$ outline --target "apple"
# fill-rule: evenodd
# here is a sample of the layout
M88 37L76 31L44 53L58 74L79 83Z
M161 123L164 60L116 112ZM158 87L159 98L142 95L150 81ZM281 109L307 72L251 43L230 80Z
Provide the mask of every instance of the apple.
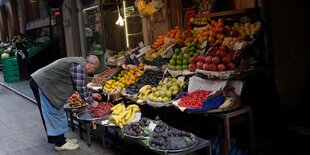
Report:
M226 56L222 58L222 63L227 65L228 64L231 62L231 58L227 56Z
M234 70L235 68L235 64L233 63L229 63L227 66L228 70Z
M193 63L189 64L189 68L188 66L190 72L195 72L196 68L196 65Z
M210 64L212 61L212 56L208 56L205 58L205 62Z
M212 63L213 64L209 64L209 71L216 71L217 69L217 68L216 64Z
M197 59L199 62L203 62L204 64L205 60L205 56L203 55L201 55L197 57Z
M216 56L217 57L213 57L212 59L212 62L215 64L219 64L221 60L221 58Z
M226 71L226 66L224 64L220 64L217 66L217 70L222 71Z
M235 30L231 30L230 32L230 36L234 38L238 37L239 36L239 32Z
M204 63L200 61L199 60L196 64L196 67L200 69L204 68L203 67L203 65Z
M225 56L225 54L226 54L224 50L219 49L216 53L216 56L221 57L221 58Z
M191 63L195 63L194 64L199 60L197 60L197 56L193 56L191 59Z
M205 71L209 70L209 63L205 63L204 65L203 63L203 70L207 70Z

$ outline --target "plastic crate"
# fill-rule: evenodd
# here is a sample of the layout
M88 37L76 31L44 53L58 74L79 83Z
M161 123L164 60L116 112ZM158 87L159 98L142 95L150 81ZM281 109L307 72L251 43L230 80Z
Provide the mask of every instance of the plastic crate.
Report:
M10 71L6 72L3 72L3 77L5 82L9 83L19 81L20 80L19 71Z
M2 70L5 72L14 71L19 71L19 68L17 64L15 65L13 65L3 66Z
M12 56L14 57L10 57L3 59L1 59L1 62L3 67L6 66L18 65L18 61L16 56Z

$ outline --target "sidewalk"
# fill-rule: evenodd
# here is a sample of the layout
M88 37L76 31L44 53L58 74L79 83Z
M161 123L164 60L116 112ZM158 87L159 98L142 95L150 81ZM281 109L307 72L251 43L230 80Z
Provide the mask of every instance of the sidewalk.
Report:
M88 154L105 154L109 155L116 154L122 154L114 148L102 148L101 144L95 139L92 141L92 145L88 148L87 141L80 140L78 135L78 131L72 132L70 127L69 132L65 134L66 137L71 138L75 138L79 140L80 148L74 151L62 151L58 152L53 149L53 145L47 143L47 139L40 115L37 105L12 91L0 84L0 143L0 155L42 155L40 154L49 155L55 155L59 154L63 155ZM32 98L33 98L31 90L29 87L28 81L22 81L11 84L5 83L11 87L18 90ZM4 84L3 79L2 72L0 72L0 82Z

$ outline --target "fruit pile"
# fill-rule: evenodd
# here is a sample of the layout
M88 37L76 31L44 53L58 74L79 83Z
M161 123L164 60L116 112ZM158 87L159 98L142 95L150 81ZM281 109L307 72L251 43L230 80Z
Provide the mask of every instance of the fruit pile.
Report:
M124 131L126 134L131 136L138 137L142 136L143 138L149 136L149 134L145 132L143 128L139 125L141 123L137 123L133 122L134 123L131 123L125 126Z
M205 26L207 23L207 18L191 18L190 21L190 23L196 26Z
M173 78L169 77L168 81L165 85L162 81L159 82L157 87L154 87L151 89L152 93L148 96L148 100L149 100L152 102L156 102L165 103L171 101L171 97L177 93L179 89L180 88L185 84L179 80L178 80L175 78Z
M109 109L113 107L113 106L110 102L107 106L106 104L108 103L103 102L102 103L98 103L98 106L95 108L92 107L92 105L89 109L89 112L93 113L91 115L91 117L98 117L96 118L100 117L110 114L109 111Z
M143 0L141 0L138 4L138 10L144 15L151 15L155 13L157 11L151 2L148 3Z
M135 84L131 84L127 87L126 92L128 94L132 94L130 95L137 94L138 94L139 90L144 86L147 85L151 85L152 87L157 86L158 83L161 79L163 75L164 74L160 71L161 70L157 71L148 70L144 72L144 73L140 78Z
M231 29L228 25L224 25L224 22L222 18L219 18L218 21L212 20L211 23L206 26L206 29L201 30L196 39L200 41L198 42L201 42L206 39L208 40L208 42L211 46L220 45L221 45L225 38L229 33L229 32Z
M167 48L171 46L171 45L175 43L173 40L169 40L168 42L163 44L161 48L157 51L153 49L148 49L150 50L146 51L144 58L147 60L151 61L156 58L161 54L166 52Z
M112 114L115 114L109 118L108 123L108 124L112 123L118 126L122 129L123 129L124 125L125 125L129 122L133 120L135 116L135 112L141 111L138 105L134 104L129 105L126 109L125 106L126 105L122 102L111 108Z
M121 87L123 89L121 90L126 90L126 87L131 84L133 84L137 82L144 72L136 67L137 66L133 66L127 71L121 71L121 73L116 77L117 76L113 76L113 80L111 80L107 81L104 87L104 90L108 92L112 91L113 89L117 87Z
M154 132L149 142L150 147L155 148L161 150L178 150L187 148L197 143L197 137L194 135L188 132L182 131L176 129L172 129L167 132L159 133Z
M73 95L68 99L69 105L68 107L76 107L85 106L89 104L87 103L80 97L76 91L75 91Z
M195 17L195 10L193 9L189 9L191 10L187 10L186 13L187 26L186 29L190 30L191 29L191 25L189 24L191 24L190 19Z
M178 33L182 33L181 32L179 28L179 26L176 26L175 28L171 30L165 35L159 35L156 40L152 46L153 49L158 50L164 46L162 45L160 45L164 43L165 38L178 39L179 37L178 38Z
M204 12L211 11L215 2L215 0L194 0L195 3L198 4L199 12Z
M184 96L182 96L181 101L177 104L182 107L193 108L201 108L202 105L204 100L213 92L211 91L201 90L197 90L191 93L186 93L186 95Z
M180 51L180 49L176 48L174 52L174 54L172 58L169 63L168 68L171 70L184 70L188 69L188 64L190 64L191 60L192 57L195 56L199 55L201 50L200 51L201 46L202 45L197 42L199 41L195 41L191 43L188 43L183 52Z
M238 37L238 38L243 40L247 40L247 37L249 37L248 39L252 40L253 39L255 34L260 31L262 24L262 22L260 21L258 21L254 23L245 22L247 23L234 23L234 24L230 33L230 36L233 37Z
M194 56L191 60L191 64L189 65L189 69L192 73L193 72L197 69L196 68L202 69L208 71L220 71L233 70L236 68L234 63L233 61L238 57L241 55L242 51L239 50L237 51L230 50L227 46L223 46L219 47L214 47L208 52L208 56L201 55L197 57Z
M108 68L108 69L101 73L97 75L96 74L92 80L92 82L91 86L100 86L100 87L105 85L107 80L112 76L120 70L117 68Z

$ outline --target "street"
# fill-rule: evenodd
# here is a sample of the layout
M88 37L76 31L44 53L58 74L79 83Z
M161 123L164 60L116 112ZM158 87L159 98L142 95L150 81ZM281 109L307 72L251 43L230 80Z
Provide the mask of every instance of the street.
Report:
M61 154L64 155L79 154L83 155L88 154L103 154L108 155L117 154L121 154L113 148L108 148L104 149L98 141L93 141L90 147L87 146L87 142L80 140L78 135L78 131L72 132L69 127L69 132L65 134L66 137L71 138L75 138L79 140L80 148L75 151L64 151L58 152L53 149L54 144L47 144L47 139L43 125L37 105L24 98L1 85L0 86L0 138L0 155L35 155L33 154L42 155L40 154L49 155Z

